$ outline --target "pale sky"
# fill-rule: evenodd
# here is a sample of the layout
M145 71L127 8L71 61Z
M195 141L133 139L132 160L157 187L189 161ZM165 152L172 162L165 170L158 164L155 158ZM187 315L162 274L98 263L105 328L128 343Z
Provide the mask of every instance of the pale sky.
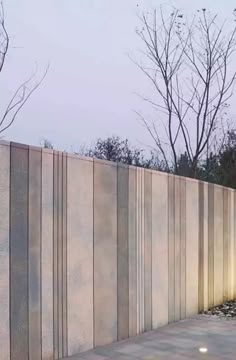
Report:
M39 145L43 138L49 139L57 148L71 151L81 145L90 144L99 137L105 137L115 134L128 138L135 143L151 144L151 140L137 119L134 110L148 113L149 109L135 93L146 95L151 92L151 87L137 67L130 61L128 54L139 60L139 50L142 46L135 32L135 28L139 25L137 10L159 7L164 1L150 0L13 0L5 0L4 4L5 8L6 26L11 39L11 45L4 71L1 75L0 89L1 93L0 111L3 111L15 88L33 73L36 62L40 74L50 62L49 72L44 82L25 106L14 124L5 134L5 139L30 144ZM189 13L204 7L225 17L230 16L236 5L235 0L200 0L196 1L186 0L174 0L169 3ZM232 104L231 111L232 115L236 115L236 104Z

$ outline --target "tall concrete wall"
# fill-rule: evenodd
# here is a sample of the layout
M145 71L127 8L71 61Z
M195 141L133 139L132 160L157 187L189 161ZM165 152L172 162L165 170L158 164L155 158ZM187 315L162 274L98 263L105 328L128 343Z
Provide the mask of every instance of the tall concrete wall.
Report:
M231 189L153 171L86 158L59 152L12 143L0 143L0 342L1 360L50 360L57 359L132 336L196 314L200 310L236 297L236 192Z

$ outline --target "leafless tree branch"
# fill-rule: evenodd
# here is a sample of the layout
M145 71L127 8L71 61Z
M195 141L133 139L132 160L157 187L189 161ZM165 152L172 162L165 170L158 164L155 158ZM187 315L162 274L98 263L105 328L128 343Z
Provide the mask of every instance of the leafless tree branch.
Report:
M143 28L136 32L143 43L147 62L151 62L151 67L135 62L138 67L154 85L155 95L151 101L147 98L143 98L161 111L161 117L165 119L166 127L168 131L168 137L176 172L178 171L178 146L182 144L191 164L193 177L199 160L213 137L226 104L232 96L236 73L229 75L229 63L236 49L236 27L234 22L231 30L227 33L225 29L225 20L222 24L216 15L212 15L204 9L195 15L190 23L179 10L173 9L171 15L164 13L162 6L159 11L155 10L152 19L144 13L140 18ZM156 127L144 119L143 122L152 138L156 138ZM161 140L158 136L158 148L160 149Z
M35 73L18 87L12 96L0 120L0 135L11 126L15 120L20 111L31 96L34 92L41 84L45 78L49 69L48 65L42 77L37 81L33 83L34 79L35 81L36 73ZM6 61L6 57L9 50L10 41L8 33L5 24L4 9L2 1L0 1L0 73L2 72Z

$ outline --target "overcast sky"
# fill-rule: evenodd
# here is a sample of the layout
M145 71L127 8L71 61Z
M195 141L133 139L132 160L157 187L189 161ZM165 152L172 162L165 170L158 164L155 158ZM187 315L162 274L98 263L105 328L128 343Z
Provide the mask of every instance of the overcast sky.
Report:
M158 7L162 2L154 0L21 0L4 0L6 24L11 40L11 45L0 84L1 97L0 110L3 110L15 88L33 72L37 62L40 74L50 62L50 69L45 81L35 93L19 115L16 122L5 134L5 138L9 140L37 145L45 138L49 139L57 148L69 150L74 149L81 145L92 143L97 137L106 137L114 134L130 138L131 142L150 144L150 139L138 121L134 111L149 111L134 93L147 94L152 91L142 74L130 60L128 54L138 59L141 45L134 30L139 23L137 16L137 10ZM234 0L177 0L168 2L190 14L199 8L205 7L226 17L231 15L236 4ZM236 104L231 107L232 114L236 114Z

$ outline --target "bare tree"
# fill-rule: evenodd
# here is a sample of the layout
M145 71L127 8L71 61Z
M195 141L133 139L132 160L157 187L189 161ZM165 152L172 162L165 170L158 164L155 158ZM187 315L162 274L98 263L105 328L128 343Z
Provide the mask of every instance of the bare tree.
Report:
M236 47L236 27L232 18L232 26L226 29L226 22L221 23L217 15L211 15L205 8L199 11L192 17L191 22L178 10L173 8L167 16L162 6L159 11L155 11L151 14L142 14L140 18L142 28L136 31L144 46L145 65L139 62L135 62L151 82L154 88L154 94L152 98L141 97L151 104L158 112L158 119L148 120L140 114L141 119L151 136L164 160L168 165L171 155L176 173L178 173L178 162L179 150L182 146L181 151L187 154L191 167L192 176L194 176L199 160L204 156L211 146L216 134L225 123L226 111L229 105L229 100L232 96L236 73L230 72L229 65ZM160 124L165 127L160 136ZM163 140L163 134L166 134L166 140Z
M35 74L34 74L18 87L13 94L5 110L0 118L0 135L12 125L16 118L18 114L27 101L36 89L40 86L46 75L48 71L48 67L47 67L42 77L37 81L35 79ZM3 4L4 3L0 2L0 73L2 72L4 67L9 49L10 44L10 40L5 24L4 9Z

